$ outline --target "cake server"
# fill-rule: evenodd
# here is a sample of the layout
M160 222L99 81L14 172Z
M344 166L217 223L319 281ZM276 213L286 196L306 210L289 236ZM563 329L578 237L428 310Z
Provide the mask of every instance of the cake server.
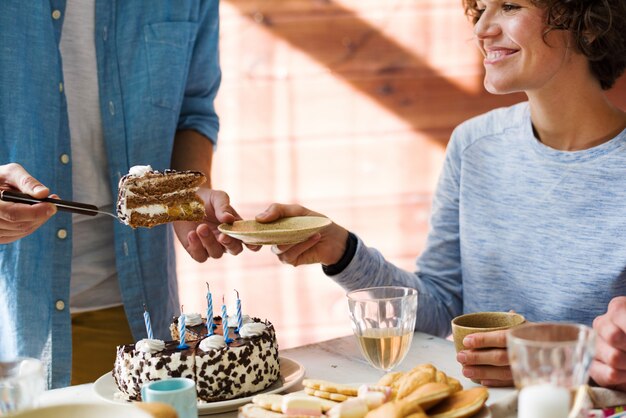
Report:
M6 190L0 190L0 200L8 202L29 204L30 205L43 202L54 204L58 209L58 210L90 216L95 216L98 214L103 214L108 215L117 219L117 216L111 213L104 211L100 211L97 206L88 204L51 198L35 198L27 194Z

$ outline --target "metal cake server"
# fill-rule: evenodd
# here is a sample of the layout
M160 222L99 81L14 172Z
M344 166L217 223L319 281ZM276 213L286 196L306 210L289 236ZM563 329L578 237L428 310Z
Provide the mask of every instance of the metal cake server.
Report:
M58 210L90 216L95 216L99 214L104 214L117 219L119 218L114 214L109 212L99 210L97 206L89 204L50 198L45 198L39 199L23 193L6 190L0 190L0 200L8 202L29 204L30 205L43 202L51 203L57 206Z

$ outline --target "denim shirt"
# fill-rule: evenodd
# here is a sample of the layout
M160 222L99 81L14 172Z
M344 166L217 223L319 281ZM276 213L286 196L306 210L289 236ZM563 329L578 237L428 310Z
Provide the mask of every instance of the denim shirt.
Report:
M101 114L113 196L117 195L118 180L132 165L151 164L156 170L169 167L175 132L180 129L193 129L216 142L219 123L214 108L214 100L221 78L218 57L218 0L96 0L95 31ZM0 4L0 164L19 163L32 175L64 199L72 200L72 163L66 99L64 95L62 66L59 48L65 4L63 0L40 1L2 0ZM71 369L71 319L69 309L69 293L72 247L72 223L70 213L59 212L33 234L10 244L0 245L0 357L29 356L43 359L47 365L49 388L69 385ZM168 339L169 321L179 311L172 229L167 226L134 230L120 223L115 224L116 265L124 305L135 340L147 337L142 315L144 303L149 307L155 338Z

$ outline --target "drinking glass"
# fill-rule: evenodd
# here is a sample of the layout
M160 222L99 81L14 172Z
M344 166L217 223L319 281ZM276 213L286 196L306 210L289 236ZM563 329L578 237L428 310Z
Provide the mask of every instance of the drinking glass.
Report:
M13 412L37 406L38 398L44 391L45 387L43 367L41 362L37 359L22 357L13 360L5 361L0 361L0 416Z
M571 409L578 388L586 384L589 376L589 367L594 355L595 333L589 326L566 323L533 323L519 326L510 330L507 339L508 353L514 380L516 387L521 390L518 405L519 417L532 417L536 418L547 417L567 416L567 412Z
M347 294L350 316L354 333L357 338L362 354L369 363L376 368L387 372L400 364L405 357L410 347L415 326L417 305L417 291L412 288L387 286L389 287L374 287L352 291Z

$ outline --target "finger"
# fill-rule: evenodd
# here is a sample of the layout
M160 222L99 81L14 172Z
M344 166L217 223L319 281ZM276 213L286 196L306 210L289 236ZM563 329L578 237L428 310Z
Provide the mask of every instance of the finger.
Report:
M471 334L465 337L463 341L464 346L471 349L490 348L496 347L501 348L505 348L507 345L507 330L496 330L498 331L483 332Z
M483 381L484 380L491 380L507 382L512 382L512 373L510 367L484 366L469 366L463 368L462 372L465 377L475 380Z
M0 202L0 218L8 223L37 223L42 224L49 218L56 213L57 209L55 205L48 203L39 203L32 205L18 203ZM23 226L18 226L19 228Z
M222 245L226 250L229 254L236 255L243 251L243 247L242 242L229 236L220 233L217 238L218 243Z
M257 245L245 244L246 247L250 250L255 252L259 251L262 247L262 245Z
M615 369L622 370L626 371L626 352L619 349L606 342L602 337L598 336L597 338L595 358L605 364Z
M0 178L7 184L16 188L23 193L29 194L37 198L43 198L49 195L49 189L29 174L21 165L15 163L12 163L0 166Z
M498 380L482 379L484 380L480 380L480 384L484 386L493 387L510 387L514 385L514 384L513 380L500 381Z
M241 219L241 218L230 204L230 200L229 196L225 192L219 191L212 191L210 196L211 204L214 209L216 219L222 223L233 223L237 219Z
M597 334L597 336L610 345L622 350L626 350L626 334L620 327L616 325L614 320L618 318L610 318L608 314L596 318L593 323L593 327Z
M225 248L217 241L217 237L213 234L208 225L204 224L201 224L197 227L195 236L198 237L201 242L201 244L211 258L221 258L225 251Z
M280 255L284 253L293 247L293 245L281 245L283 246L277 245L272 245L271 248L271 252L276 255Z
M287 205L275 203L269 206L265 211L255 216L255 219L259 222L270 222L284 217L301 216L324 216L299 205Z
M184 247L193 259L199 262L203 262L207 260L208 254L202 243L200 239L197 235L195 231L190 231L187 236L187 245Z
M508 366L510 364L507 349L483 349L481 350L463 350L457 354L457 361L465 366L474 365Z
M284 251L278 258L283 262L295 266L314 263L319 261L306 256L307 252L314 246L317 244L321 237L319 233L305 241L299 244L294 245L290 248Z
M596 383L603 387L614 388L622 391L626 390L626 372L624 371L617 370L599 361L595 360L591 363L590 371L590 375Z

